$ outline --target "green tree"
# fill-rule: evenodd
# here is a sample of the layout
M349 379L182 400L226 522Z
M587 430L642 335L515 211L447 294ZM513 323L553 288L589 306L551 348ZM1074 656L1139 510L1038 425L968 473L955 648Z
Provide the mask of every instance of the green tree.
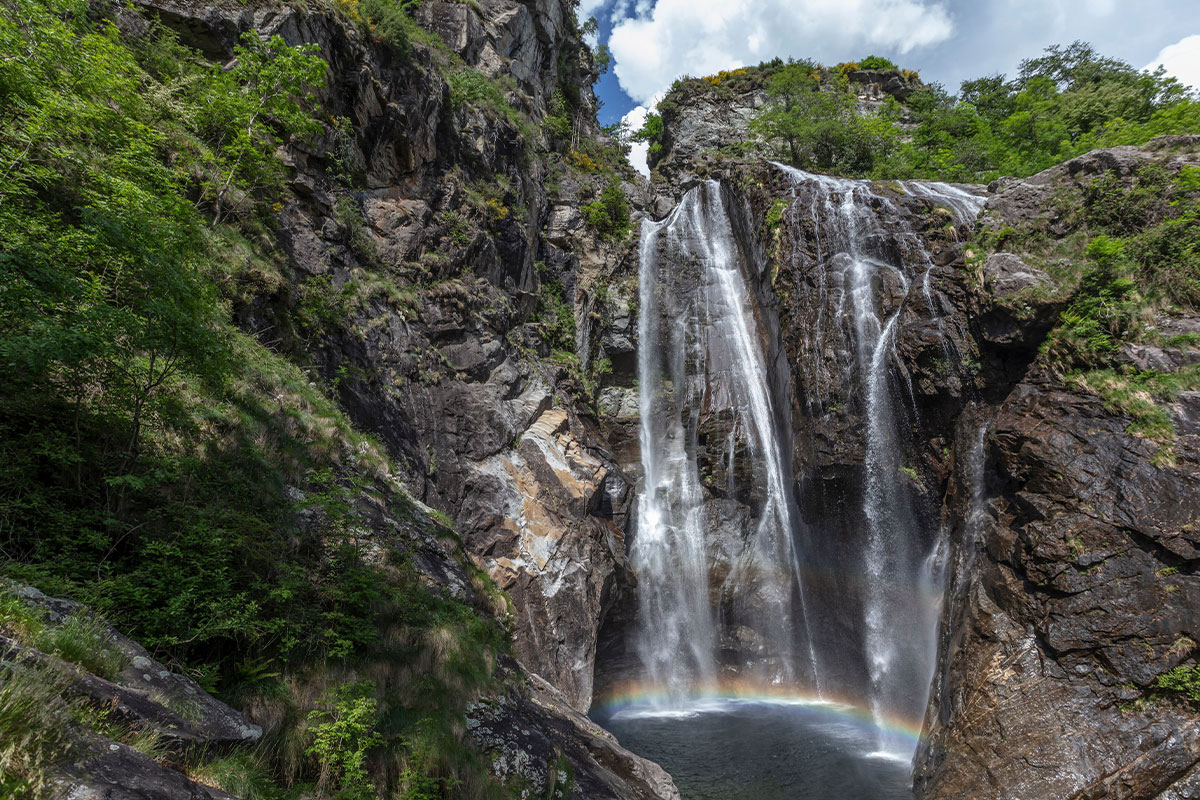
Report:
M831 85L822 85L822 75L811 62L792 62L777 71L767 80L767 89L772 101L758 112L751 123L751 129L774 145L779 156L795 165L852 175L864 175L871 171L877 158L887 158L898 137L892 123L897 108L892 103L879 115L865 116L858 113L855 99L843 76L830 76Z
M289 47L278 34L264 44L254 32L248 32L235 50L235 65L229 70L215 69L210 73L211 84L204 89L212 100L200 107L197 120L202 134L211 147L212 177L205 181L204 191L212 206L214 224L221 221L227 212L233 190L238 189L248 193L274 188L282 174L282 166L275 155L276 137L312 135L321 128L307 108L308 98L324 81L326 65L316 54L320 48L314 44Z
M367 759L369 751L385 742L376 730L377 703L374 684L365 681L337 685L322 698L325 707L310 712L312 743L307 749L307 754L316 757L337 787L336 799L341 800L372 800L379 795L370 779L367 767Z

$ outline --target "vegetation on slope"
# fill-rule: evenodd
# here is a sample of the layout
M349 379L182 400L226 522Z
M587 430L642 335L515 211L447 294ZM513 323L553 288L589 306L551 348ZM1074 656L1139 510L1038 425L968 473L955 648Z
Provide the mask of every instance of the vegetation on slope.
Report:
M1100 55L1088 43L1076 42L1068 46L1051 46L1039 57L1024 60L1015 78L995 74L963 82L956 96L937 84L920 84L915 73L903 70L894 74L905 87L903 104L891 96L866 108L857 101L851 76L862 70L895 70L891 63L874 56L828 68L810 60L769 62L700 79L682 78L659 107L665 113L690 90L732 94L755 90L766 91L769 101L756 115L751 128L772 148L773 156L799 167L848 176L881 179L925 178L967 182L987 182L1002 175L1027 176L1098 147L1143 143L1156 136L1200 131L1200 99L1163 70L1144 74L1125 62ZM634 138L651 142L652 153L661 153L662 119L653 113Z
M377 444L358 434L307 373L230 324L231 258L263 259L247 242L269 237L284 187L277 145L321 130L312 98L327 69L312 49L246 36L230 68L208 64L158 24L125 34L82 0L7 0L0 22L0 66L0 360L7 376L0 386L0 525L4 574L89 604L166 661L178 665L265 725L258 749L192 768L193 774L246 796L437 796L453 787L467 797L503 793L463 743L465 703L493 685L492 666L508 637L488 613L430 591L411 563L411 541L365 536L363 510L376 508L455 547L451 535L405 498ZM38 793L51 763L71 755L60 734L82 711L47 698L48 687L17 669L0 669L0 770L5 791ZM56 653L66 646L9 620L3 630ZM483 597L483 578L464 565Z

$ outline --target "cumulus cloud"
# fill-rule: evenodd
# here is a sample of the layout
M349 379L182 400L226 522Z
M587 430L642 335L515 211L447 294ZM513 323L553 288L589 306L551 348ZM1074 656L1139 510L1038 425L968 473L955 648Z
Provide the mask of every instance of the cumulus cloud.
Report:
M637 106L624 115L622 121L630 132L637 132L644 124L650 109L654 108L663 97L663 93L656 93L646 104ZM632 142L628 160L633 167L645 176L649 176L648 156L649 142Z
M899 54L949 39L954 27L945 5L924 0L658 0L651 10L644 0L636 3L617 2L609 45L615 60L614 72L622 88L634 101L647 106L651 98L682 74L703 75L779 56L809 57L834 62L878 51Z
M639 172L645 176L649 177L648 156L649 142L631 142L628 159L629 163ZM649 109L645 106L637 106L632 109L622 118L622 122L627 126L630 131L638 131L645 122Z
M577 16L580 21L587 20L589 17L596 16L600 9L606 5L609 0L580 0L577 11Z
M1200 89L1200 34L1188 36L1173 44L1164 47L1153 61L1144 68L1152 71L1162 64L1166 69L1167 73L1175 77L1183 84Z

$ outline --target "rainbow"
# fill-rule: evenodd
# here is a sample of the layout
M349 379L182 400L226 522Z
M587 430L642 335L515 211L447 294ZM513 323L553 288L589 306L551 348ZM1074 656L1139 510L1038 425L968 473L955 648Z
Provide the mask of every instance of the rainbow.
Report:
M663 687L635 682L621 685L596 698L590 714L601 719L623 715L670 716L685 716L719 710L733 704L756 704L805 707L818 714L825 714L864 729L864 733L875 731L881 726L887 734L894 736L915 751L922 737L922 723L893 716L886 716L877 721L872 712L861 704L828 695L819 695L801 687L753 682L725 678L710 685L694 687L683 700L670 697Z

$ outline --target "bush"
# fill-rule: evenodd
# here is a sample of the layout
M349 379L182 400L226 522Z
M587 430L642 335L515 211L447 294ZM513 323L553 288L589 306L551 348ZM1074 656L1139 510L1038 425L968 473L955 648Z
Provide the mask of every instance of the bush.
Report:
M1131 276L1123 242L1101 234L1090 241L1086 250L1090 265L1070 306L1061 314L1059 326L1050 334L1043 348L1050 361L1063 369L1092 367L1104 364L1136 325L1144 300Z
M596 201L583 206L582 210L585 223L603 239L619 241L627 237L631 230L631 211L630 206L619 184L611 183L604 188Z
M337 685L322 698L323 707L309 713L310 729L313 742L306 752L321 762L323 775L327 775L337 789L335 797L341 800L372 800L379 795L367 773L367 753L385 741L376 730L377 703L374 684L365 681Z
M899 70L898 66L890 60L879 56L871 55L859 61L859 68L863 70Z
M1184 694L1191 702L1200 703L1200 667L1189 667L1181 665L1164 674L1157 676L1155 684L1157 688Z
M659 114L651 112L647 116L645 121L641 127L631 135L631 140L639 142L645 142L649 144L648 155L651 162L657 159L662 153L664 128L663 119Z

